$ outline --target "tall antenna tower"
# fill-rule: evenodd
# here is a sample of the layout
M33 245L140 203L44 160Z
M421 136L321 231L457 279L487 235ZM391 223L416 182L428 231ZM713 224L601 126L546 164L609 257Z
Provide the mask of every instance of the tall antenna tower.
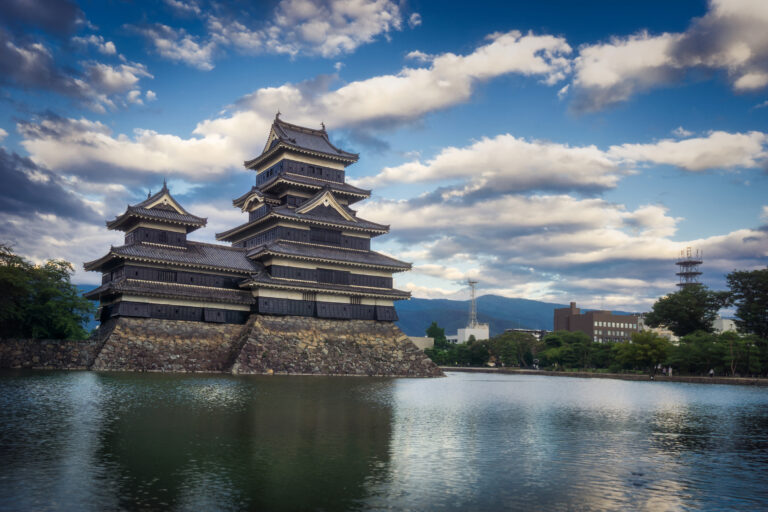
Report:
M680 270L675 274L680 277L677 286L682 289L688 286L696 285L700 284L697 277L703 273L699 270L699 266L703 263L703 252L698 249L694 251L689 246L685 250L681 251L680 256L676 262Z
M471 280L467 280L470 287L471 294L471 298L468 328L474 328L478 327L477 312L476 303L475 286L479 282Z

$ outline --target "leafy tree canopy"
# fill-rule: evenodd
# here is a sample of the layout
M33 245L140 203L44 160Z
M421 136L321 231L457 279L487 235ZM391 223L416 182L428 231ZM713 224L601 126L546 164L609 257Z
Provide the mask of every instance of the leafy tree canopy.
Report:
M439 327L437 323L433 321L430 326L426 330L426 335L434 339L434 348L446 348L448 344L445 334L445 329Z
M666 326L677 336L683 336L698 331L712 332L712 325L717 316L718 312L728 301L729 292L717 292L709 290L706 286L699 284L687 286L678 291L661 298L653 305L652 311L645 316L645 323L651 327Z
M72 264L63 260L48 260L44 265L34 265L14 253L9 246L0 244L0 337L31 338L82 339L88 336L84 327L94 310L92 303L81 296L78 289L69 281L74 270Z
M666 361L670 345L668 340L651 331L632 333L631 341L624 342L616 344L617 359L626 366L630 366L639 369L645 369L652 375L656 366Z
M727 279L730 290L730 301L737 306L736 314L737 318L736 323L740 331L747 333L752 333L764 339L768 339L768 268L762 270L746 271L735 271L727 275Z

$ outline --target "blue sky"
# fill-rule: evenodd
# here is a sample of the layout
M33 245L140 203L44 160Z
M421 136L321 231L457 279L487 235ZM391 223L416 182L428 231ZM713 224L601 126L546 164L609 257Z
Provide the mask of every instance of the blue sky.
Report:
M391 234L376 240L374 248L414 263L414 271L396 276L396 284L419 297L465 298L467 277L480 280L480 292L564 303L574 299L584 306L645 311L657 297L675 289L674 257L688 245L704 251L703 283L720 290L729 270L765 267L768 250L768 6L763 0L644 2L503 2L484 4L379 0L224 2L169 0L152 2L7 0L0 5L0 165L2 176L0 238L34 261L61 256L77 264L76 283L98 282L99 276L82 272L80 264L121 243L120 233L107 232L103 223L168 179L174 194L191 212L209 218L209 226L193 235L204 242L245 219L230 201L251 186L254 178L241 162L260 153L277 108L285 120L314 127L324 121L335 143L362 156L348 171L348 180L375 192L359 209L359 216L391 225Z

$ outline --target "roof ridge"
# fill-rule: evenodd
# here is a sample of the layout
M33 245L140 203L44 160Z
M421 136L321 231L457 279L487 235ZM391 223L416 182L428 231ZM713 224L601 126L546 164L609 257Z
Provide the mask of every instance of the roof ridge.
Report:
M298 130L310 134L324 136L327 140L327 131L324 129L316 129L295 124L284 121L276 116L276 117L273 123L279 126L283 126Z
M206 242L196 241L192 240L188 240L187 243L190 244L206 246L213 247L230 250L241 252L243 252L247 249L236 247L228 246L221 244Z

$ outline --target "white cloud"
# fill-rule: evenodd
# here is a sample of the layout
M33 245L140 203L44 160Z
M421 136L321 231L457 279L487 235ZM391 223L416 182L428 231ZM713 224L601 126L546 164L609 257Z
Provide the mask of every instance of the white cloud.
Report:
M112 41L106 41L102 36L93 34L87 37L82 37L76 36L71 39L76 44L83 46L92 45L96 47L99 52L105 55L116 55L117 51L115 45Z
M496 193L540 189L602 189L615 187L620 173L619 166L595 146L577 147L541 141L528 141L507 134L489 138L484 138L465 148L448 147L442 150L437 156L425 163L414 161L395 167L384 168L378 175L357 180L356 185L371 188L396 183L437 182L457 179L464 181L464 189L455 191L451 195L463 195L483 189L491 189Z
M392 32L401 30L403 16L399 4L391 0L281 0L265 22L243 19L241 14L228 16L207 12L194 2L184 2L177 0L166 0L167 4L178 13L198 16L205 24L207 33L203 36L192 35L183 30L160 24L135 29L150 41L160 55L169 59L183 62L203 70L211 70L214 66L213 59L217 50L228 47L247 53L274 53L295 56L300 54L315 55L330 58L353 51L361 45L372 42L382 34L386 37ZM408 18L409 25L413 28L422 22L419 14L415 13Z
M198 38L189 34L184 29L175 29L169 26L158 23L148 27L134 27L135 31L144 36L153 45L156 52L163 57L170 60L179 61L205 71L213 69L213 59L216 46L213 41L203 42Z
M112 66L98 62L89 62L84 66L89 85L95 90L101 93L109 95L125 92L135 87L142 77L153 78L144 65L135 63L121 64L117 66Z
M418 50L414 50L405 55L406 60L414 60L421 63L426 63L431 61L434 57L434 55L427 54Z
M145 94L145 97L147 101L155 101L157 98L157 96L155 92L151 90L147 90Z
M129 103L140 104L138 105L143 105L143 101L141 98L141 91L139 90L132 90L127 94L126 99Z
M768 135L760 132L732 133L713 131L706 136L681 140L666 139L652 144L626 144L611 147L608 153L613 157L633 162L648 162L671 165L690 171L702 171L708 169L728 169L737 167L750 168L758 167L767 158L766 145L768 141Z
M6 138L8 134L8 132L7 131L1 128L0 129L0 142Z
M645 32L623 38L614 37L609 42L583 46L575 62L576 75L573 82L578 92L574 105L579 110L597 110L614 103L624 101L636 93L680 79L689 69L699 68L725 71L736 92L760 89L768 85L768 31L764 30L768 22L768 3L761 0L711 0L707 15L694 20L686 32L651 35Z
M135 130L132 138L124 135L113 136L110 129L104 124L84 119L66 119L57 118L43 120L37 123L19 124L19 130L24 138L22 144L36 163L61 172L82 175L92 175L120 169L152 173L164 173L170 176L190 176L202 181L213 179L234 166L234 162L244 160L242 148L233 147L233 141L215 135L186 139L171 134L161 134L151 130Z
M694 133L690 131L685 129L681 126L676 127L673 131L672 129L672 134L676 136L681 138L690 137Z
M53 169L62 167L74 172L78 167L93 168L103 164L153 172L170 170L175 173L199 177L241 166L243 160L253 157L260 148L261 141L254 139L254 134L266 134L274 114L281 106L292 105L289 121L312 126L323 118L330 127L335 128L360 124L416 119L432 111L448 107L469 100L476 82L511 73L540 77L548 83L566 71L568 61L562 56L571 50L563 39L548 36L523 35L513 32L494 36L491 41L467 55L444 54L437 56L428 68L405 68L395 75L378 76L346 84L336 90L328 90L326 84L290 84L259 89L238 102L237 110L228 115L200 122L195 128L190 139L138 128L131 136L106 134L103 125L94 128L77 121L77 133L67 133L69 126L59 136L28 129L29 138L23 143L35 159ZM143 69L128 64L101 72L100 79L105 89L116 90L129 86Z
M481 280L482 292L560 302L572 300L596 304L601 296L610 307L644 311L657 296L675 289L673 256L686 246L701 248L707 256L704 281L716 288L724 285L722 275L736 268L756 268L763 265L768 253L768 233L757 229L740 229L727 234L695 240L673 240L680 219L669 216L667 209L657 205L644 205L632 210L600 199L580 199L566 195L533 195L505 194L474 204L466 204L450 200L438 200L427 203L418 200L376 201L361 205L360 217L391 223L391 237L399 241L413 259L415 269L409 274L414 293L424 296L433 283L459 282L470 275Z

